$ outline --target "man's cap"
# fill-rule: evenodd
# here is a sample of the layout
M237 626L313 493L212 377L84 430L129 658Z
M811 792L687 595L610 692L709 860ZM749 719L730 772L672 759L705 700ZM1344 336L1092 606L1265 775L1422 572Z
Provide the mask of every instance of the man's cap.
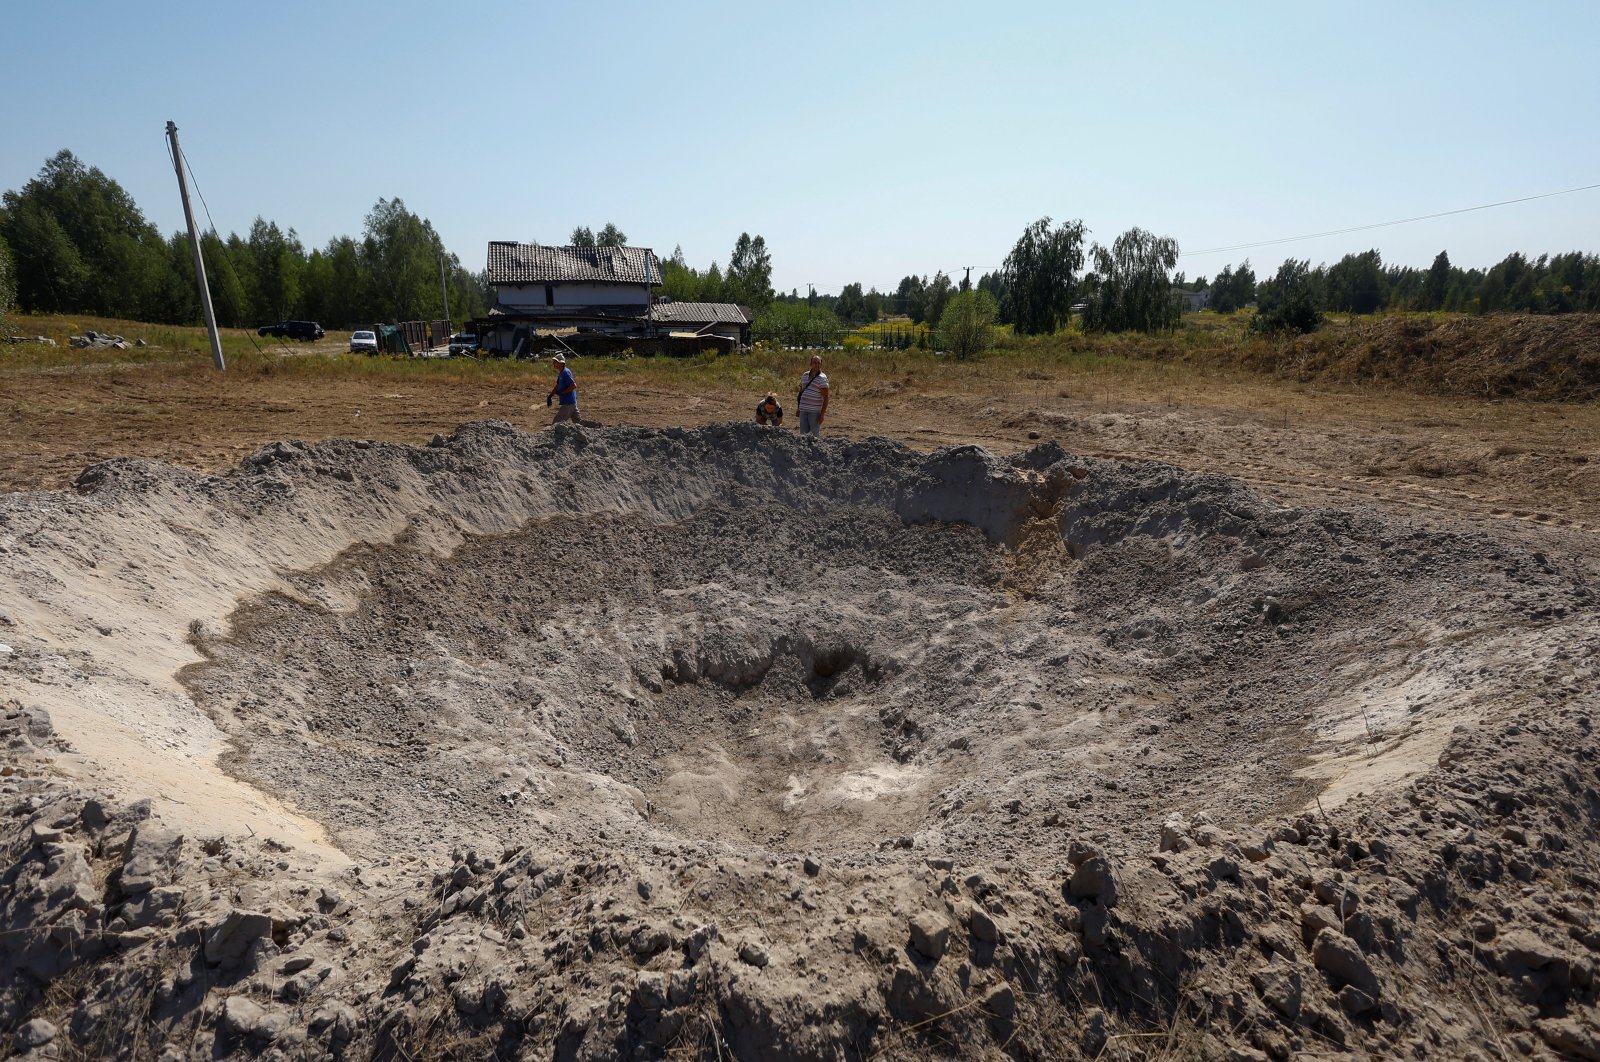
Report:
M551 360L555 363L565 365L566 361L564 354L560 353L556 353Z

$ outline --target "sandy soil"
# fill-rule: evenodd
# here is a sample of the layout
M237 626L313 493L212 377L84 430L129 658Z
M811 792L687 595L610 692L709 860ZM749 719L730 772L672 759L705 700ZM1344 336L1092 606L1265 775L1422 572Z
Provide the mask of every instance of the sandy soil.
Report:
M651 393L606 379L586 394L586 416L618 427L525 433L472 416L541 423L527 392L409 384L390 393L343 381L134 379L121 372L14 378L19 434L0 471L11 486L79 484L74 491L0 495L0 677L4 677L5 931L19 943L0 959L0 1020L19 1054L328 1057L1215 1057L1600 1057L1595 1007L1600 806L1592 720L1600 647L1593 538L1599 517L1589 410L1358 399L1238 383L1208 396L1048 379L1003 395L955 394L928 380L841 391L829 443L742 426L667 428L741 415L745 396ZM113 461L77 475L87 457L123 452L180 462ZM360 436L313 446L267 439Z

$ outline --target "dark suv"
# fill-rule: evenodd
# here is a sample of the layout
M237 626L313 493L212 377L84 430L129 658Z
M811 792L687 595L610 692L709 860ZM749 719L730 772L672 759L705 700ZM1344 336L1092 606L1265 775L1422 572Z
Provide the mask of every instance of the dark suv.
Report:
M324 330L318 323L309 321L283 321L275 324L261 326L258 330L259 336L287 337L305 341L321 340L325 334Z

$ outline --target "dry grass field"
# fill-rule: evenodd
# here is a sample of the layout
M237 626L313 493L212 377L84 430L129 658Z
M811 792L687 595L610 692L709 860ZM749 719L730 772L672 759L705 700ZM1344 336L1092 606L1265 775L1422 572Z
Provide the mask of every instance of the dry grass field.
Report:
M1600 405L1450 394L1398 372L1373 373L1375 336L1357 327L1273 348L1224 319L1204 315L1173 337L1145 340L1113 336L1021 343L967 363L920 351L827 353L833 396L827 431L841 437L884 436L923 450L974 442L1005 454L1050 439L1072 452L1120 459L1165 461L1186 469L1231 474L1287 497L1341 496L1466 519L1587 527L1600 525ZM345 355L342 333L313 344L263 340L239 331L225 336L229 371L212 370L201 330L82 318L30 318L18 331L55 337L57 348L18 343L0 351L0 489L60 489L96 460L132 454L205 469L225 468L269 440L359 438L419 443L468 421L495 418L529 430L549 422L543 399L552 379L547 365L502 360L373 358ZM690 426L745 419L768 389L788 398L808 356L794 351L687 359L580 359L575 363L585 419L604 424ZM66 336L86 328L147 340L153 346L123 351L67 350ZM1307 377L1308 345L1366 367L1365 379ZM1572 339L1582 357L1597 358L1588 321ZM1481 361L1482 329L1456 341ZM1381 327L1415 332L1402 321Z

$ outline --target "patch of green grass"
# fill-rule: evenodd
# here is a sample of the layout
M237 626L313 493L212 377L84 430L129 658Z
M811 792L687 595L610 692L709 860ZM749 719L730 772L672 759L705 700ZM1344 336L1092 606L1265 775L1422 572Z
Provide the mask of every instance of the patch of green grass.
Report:
M27 337L43 336L54 341L55 346L30 342L0 342L0 371L23 369L76 368L111 364L120 365L181 364L198 359L206 365L210 364L209 341L204 327L153 324L83 315L20 315L7 318L7 324L14 334ZM222 329L219 336L226 361L256 352L259 344L272 341L258 339L251 331L239 329ZM70 338L90 330L109 335L121 335L130 345L143 338L147 345L120 350L113 348L71 348Z

